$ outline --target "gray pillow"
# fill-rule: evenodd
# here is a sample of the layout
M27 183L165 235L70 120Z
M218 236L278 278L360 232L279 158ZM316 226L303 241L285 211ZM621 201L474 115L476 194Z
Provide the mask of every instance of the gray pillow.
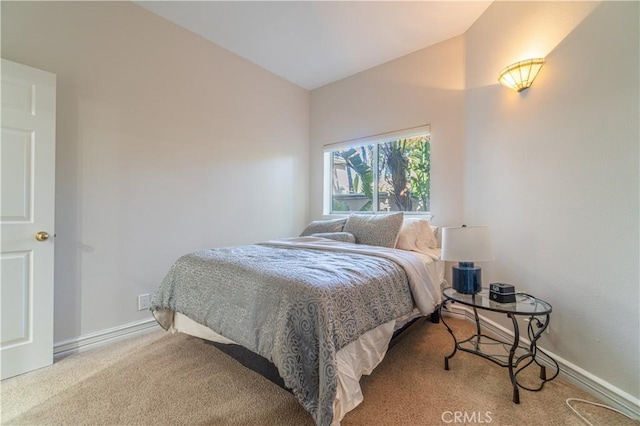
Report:
M310 236L316 237L320 237L330 239L337 241L349 243L355 243L355 238L353 234L346 232L332 232L328 233L315 233Z
M309 236L316 233L325 233L342 232L345 224L348 218L340 218L336 219L313 221L301 232L300 236Z
M376 246L395 248L397 238L403 222L403 212L372 215L350 214L344 226L343 231L355 235L356 243Z

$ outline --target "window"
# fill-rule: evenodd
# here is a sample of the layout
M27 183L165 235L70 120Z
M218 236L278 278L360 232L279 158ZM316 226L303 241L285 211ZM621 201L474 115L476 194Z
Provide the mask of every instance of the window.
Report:
M408 212L428 213L430 209L430 135L428 126L383 135L325 146L325 213L401 211Z

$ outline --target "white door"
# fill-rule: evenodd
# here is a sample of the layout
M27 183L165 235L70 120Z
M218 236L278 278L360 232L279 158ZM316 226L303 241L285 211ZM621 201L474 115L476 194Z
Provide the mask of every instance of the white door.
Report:
M0 274L0 375L3 379L52 364L53 358L53 308L55 139L56 75L2 59L0 95L1 100L0 175L0 225L1 239Z

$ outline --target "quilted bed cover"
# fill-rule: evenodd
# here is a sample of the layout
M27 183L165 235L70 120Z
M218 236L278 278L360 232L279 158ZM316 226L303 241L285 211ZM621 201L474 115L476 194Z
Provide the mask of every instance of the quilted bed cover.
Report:
M167 330L171 327L172 317L165 312L178 312L270 360L275 364L286 385L319 425L331 425L333 418L333 406L337 384L336 353L347 344L380 325L409 314L415 306L424 314L432 313L439 301L438 286L424 284L430 278L424 262L412 253L402 250L346 243L313 237L302 237L267 242L254 245L196 251L178 259L162 282L153 299L151 308L159 323Z

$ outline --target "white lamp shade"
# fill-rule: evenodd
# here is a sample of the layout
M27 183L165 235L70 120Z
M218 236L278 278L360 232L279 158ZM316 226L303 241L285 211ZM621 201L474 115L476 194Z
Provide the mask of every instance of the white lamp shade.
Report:
M441 256L443 260L448 261L469 262L494 260L494 256L493 247L488 226L462 226L460 227L446 227L442 229L442 247Z

